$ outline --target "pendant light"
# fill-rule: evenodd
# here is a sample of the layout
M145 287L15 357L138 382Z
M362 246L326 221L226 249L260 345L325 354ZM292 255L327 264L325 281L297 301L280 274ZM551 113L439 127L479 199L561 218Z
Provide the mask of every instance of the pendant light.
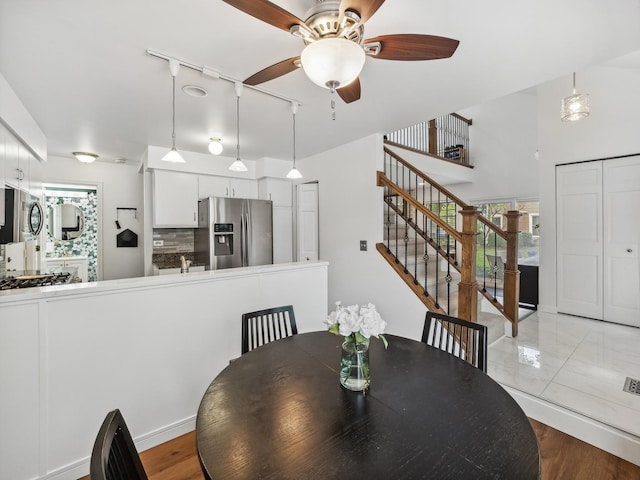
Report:
M176 163L185 163L185 161L178 151L176 150L175 141L175 82L179 69L180 65L178 61L174 59L169 59L169 67L172 77L172 146L171 150L161 159L164 161Z
M576 93L575 82L575 72L573 72L573 91L572 95L562 99L561 108L561 120L565 122L571 122L579 120L588 116L590 112L589 109L590 108L589 95Z
M230 165L229 170L239 172L245 172L248 170L246 166L242 161L240 157L240 120L239 113L240 97L242 93L243 89L243 85L239 82L235 82L236 99L237 107L237 157L235 161Z
M293 123L293 166L286 176L286 178L293 179L299 179L303 177L301 173L297 170L296 165L296 115L298 107L298 102L291 102Z

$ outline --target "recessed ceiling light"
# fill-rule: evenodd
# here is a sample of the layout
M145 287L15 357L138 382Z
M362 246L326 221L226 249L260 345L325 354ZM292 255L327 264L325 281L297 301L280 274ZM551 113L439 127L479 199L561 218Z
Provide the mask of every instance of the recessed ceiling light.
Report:
M207 90L200 86L194 85L186 85L182 87L183 92L187 94L188 95L195 97L204 97L208 94Z

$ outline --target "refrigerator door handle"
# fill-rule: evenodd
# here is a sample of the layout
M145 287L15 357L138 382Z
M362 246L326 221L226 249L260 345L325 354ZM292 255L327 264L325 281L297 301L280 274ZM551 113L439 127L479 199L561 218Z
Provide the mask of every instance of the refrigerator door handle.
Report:
M245 224L244 240L245 244L245 251L244 266L248 266L249 260L249 233L250 235L249 227L248 214L245 214L244 218Z

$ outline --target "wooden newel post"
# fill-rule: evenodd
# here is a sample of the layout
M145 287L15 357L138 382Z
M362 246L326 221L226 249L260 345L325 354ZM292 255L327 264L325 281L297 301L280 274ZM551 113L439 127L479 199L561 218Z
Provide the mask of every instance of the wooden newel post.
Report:
M458 317L470 321L476 322L478 310L476 268L477 233L478 235L477 224L479 212L475 206L466 206L459 212L462 217L462 240L461 279L459 284L458 297Z
M516 337L518 333L519 305L520 273L518 269L518 247L519 219L521 213L515 210L511 210L504 214L506 218L507 249L506 254L506 262L504 274L504 310L505 316L512 322L512 336Z
M437 130L436 121L437 120L433 119L428 121L428 153L435 154L433 155L438 155L438 147Z

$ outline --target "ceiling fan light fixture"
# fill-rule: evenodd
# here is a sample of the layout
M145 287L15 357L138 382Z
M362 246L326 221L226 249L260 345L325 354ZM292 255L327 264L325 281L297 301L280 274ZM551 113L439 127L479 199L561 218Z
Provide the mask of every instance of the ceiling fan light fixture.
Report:
M83 163L91 163L95 161L98 157L98 155L92 153L84 152L72 152L72 153L76 158L78 160Z
M210 142L208 145L208 149L210 153L214 155L218 155L222 153L223 149L223 146L221 142L221 139L217 137L212 137L211 139L210 137Z
M366 55L362 47L352 41L343 38L331 37L318 40L306 46L301 55L301 62L304 71L311 81L319 86L330 89L343 87L354 81L359 75L364 65Z
M575 82L575 71L573 74L573 90L571 95L562 99L561 108L561 120L564 122L571 122L579 120L588 116L590 112L590 100L588 94L584 94L576 93Z

